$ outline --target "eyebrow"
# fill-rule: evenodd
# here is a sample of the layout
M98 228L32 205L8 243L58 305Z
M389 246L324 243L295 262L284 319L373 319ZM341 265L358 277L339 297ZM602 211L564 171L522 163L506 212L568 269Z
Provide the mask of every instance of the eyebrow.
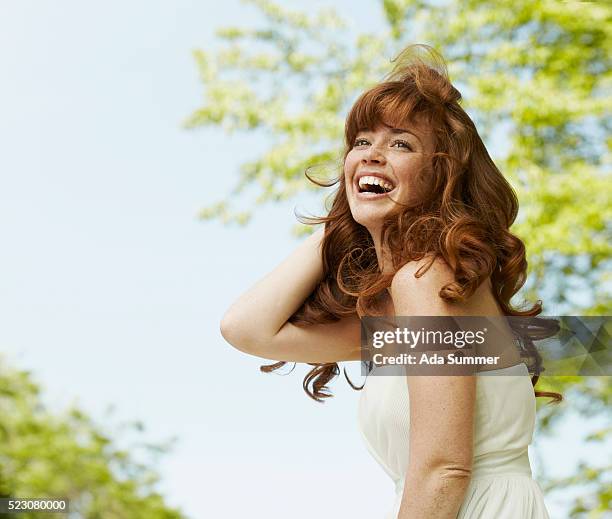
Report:
M392 133L408 133L412 134L412 132L406 129L396 128L391 128Z
M380 123L384 126L390 129L391 133L396 134L407 133L415 137L419 143L421 146L422 144L421 138L418 135L411 131L406 129L400 128L394 128L387 125L383 123ZM364 128L358 131L358 133L365 132L371 132L373 131L369 128Z
M395 134L406 133L413 135L416 137L418 136L411 131L406 129L398 128L391 128L386 125L383 125L389 127L391 131L391 132ZM369 132L373 131L369 128L364 128L359 131L363 132Z

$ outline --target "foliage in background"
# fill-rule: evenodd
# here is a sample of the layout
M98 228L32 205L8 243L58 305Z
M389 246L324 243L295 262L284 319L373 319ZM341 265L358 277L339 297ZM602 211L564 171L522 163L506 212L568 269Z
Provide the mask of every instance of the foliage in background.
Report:
M528 282L517 296L532 301L542 297L546 315L611 315L612 299L610 270L612 197L610 178L611 41L612 11L610 3L545 0L386 0L358 5L362 9L382 8L387 30L376 33L361 33L350 29L331 7L308 15L265 0L248 0L263 16L266 24L260 28L225 27L216 32L226 45L216 53L197 50L194 55L205 90L205 102L184 122L187 128L211 126L231 131L265 132L273 143L265 153L241 167L235 188L225 198L202 210L202 218L245 224L259 205L293 198L318 189L303 176L306 168L323 164L339 166L345 117L351 104L363 90L378 82L391 68L390 60L409 43L427 43L441 52L449 64L450 78L464 94L463 108L472 116L485 144L494 138L502 144L493 159L515 188L521 203L521 212L512 230L526 242L530 267ZM608 416L612 391L608 377L543 377L537 387L564 392L567 404L539 409L540 430L552 434L570 408L585 416ZM611 505L610 467L580 467L571 478L547 479L547 488L580 488L580 496L571 503L567 514L572 517L602 517ZM608 427L590 434L584 441L603 442L610 438ZM244 200L249 188L258 194L245 211ZM230 203L241 193L240 211Z
M39 388L28 372L14 369L0 360L0 497L53 497L70 499L71 518L96 519L181 519L185 517L181 512L166 505L162 496L155 490L159 477L152 465L159 455L167 451L170 445L151 445L137 439L121 449L117 444L117 439L140 434L144 427L139 423L124 424L119 434L108 435L76 406L63 413L52 413L44 407ZM34 519L42 515L36 512L19 514L23 519Z

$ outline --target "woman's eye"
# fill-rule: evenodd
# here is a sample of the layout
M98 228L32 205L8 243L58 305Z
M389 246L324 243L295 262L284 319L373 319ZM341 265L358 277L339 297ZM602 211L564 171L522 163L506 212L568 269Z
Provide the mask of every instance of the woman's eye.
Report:
M404 145L407 149L412 150L412 148L408 142L401 140L397 140L393 142L393 145L400 143ZM354 146L358 146L362 145L359 143L367 143L369 142L365 139L362 138L358 139L354 142Z
M404 144L406 147L406 148L411 150L412 149L410 145L405 141L401 140L396 140L395 142L394 140L394 145L398 143Z

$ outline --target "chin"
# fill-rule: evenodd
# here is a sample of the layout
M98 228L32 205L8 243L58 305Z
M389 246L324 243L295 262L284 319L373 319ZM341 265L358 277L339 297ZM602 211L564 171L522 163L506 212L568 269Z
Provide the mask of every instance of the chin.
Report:
M387 198L380 198L372 200L359 198L352 192L348 197L349 205L353 219L359 224L367 228L370 232L380 229L385 218L397 212L398 208L394 200ZM394 197L398 196L395 192L397 188L394 191Z
M364 208L358 208L352 211L352 215L354 220L359 224L365 227L371 231L376 229L380 227L382 223L384 217L389 211L380 211L364 210Z

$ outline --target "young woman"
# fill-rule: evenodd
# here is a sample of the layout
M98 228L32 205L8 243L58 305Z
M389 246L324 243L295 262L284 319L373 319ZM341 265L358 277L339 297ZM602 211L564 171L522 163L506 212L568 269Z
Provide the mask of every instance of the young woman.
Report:
M524 244L508 230L517 215L518 203L513 190L492 161L474 125L459 103L462 94L449 82L443 59L430 47L414 44L401 53L392 72L379 84L361 94L346 119L343 172L332 184L339 184L329 215L308 221L324 224L324 228L313 233L285 260L238 299L224 315L220 329L225 339L240 351L281 362L261 368L267 372L289 361L315 365L304 381L304 390L317 401L330 396L325 385L339 373L338 361L361 361L360 318L367 315L425 316L535 316L541 312L541 301L525 311L513 308L509 301L525 282L527 266ZM532 478L527 449L533 434L535 418L535 396L561 396L534 392L537 375L531 379L524 363L499 370L504 376L393 376L367 377L359 403L359 425L368 449L394 481L398 498L386 518L392 519L544 519L548 517L540 487Z

